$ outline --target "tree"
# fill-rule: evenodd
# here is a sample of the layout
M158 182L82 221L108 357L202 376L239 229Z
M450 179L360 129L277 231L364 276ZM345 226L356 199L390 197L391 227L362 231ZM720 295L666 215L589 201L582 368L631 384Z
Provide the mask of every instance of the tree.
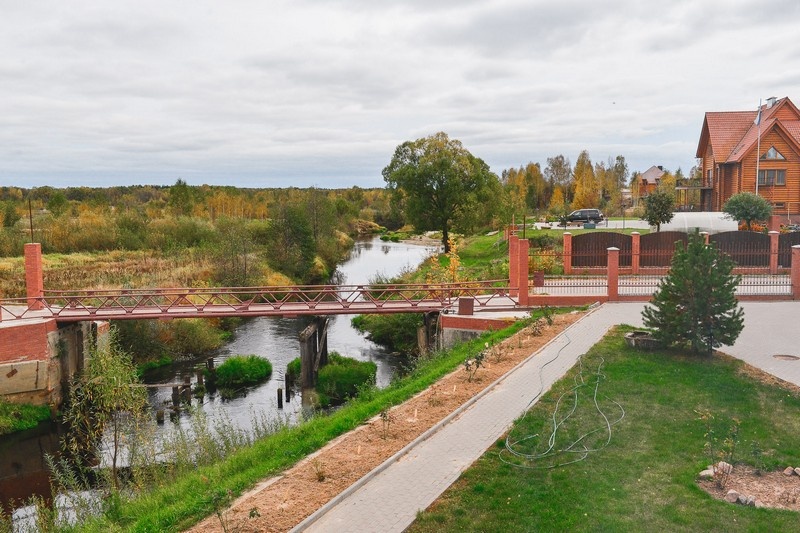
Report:
M726 213L728 218L738 221L744 221L748 230L750 230L753 221L768 219L772 213L772 207L767 200L760 196L749 192L742 192L732 196L727 200L723 206L722 211Z
M13 227L19 221L21 217L16 208L13 202L9 201L5 203L5 206L3 212L3 226L8 228Z
M544 171L544 177L546 178L551 198L551 206L552 204L552 197L555 193L556 189L561 189L562 195L565 195L565 200L569 199L567 195L571 186L572 174L571 165L569 159L560 154L547 159L547 166Z
M689 238L688 244L685 248L678 242L672 261L670 272L661 282L649 305L645 306L643 313L644 322L647 327L655 329L654 337L668 345L689 346L696 354L705 349L710 353L713 348L734 343L743 328L743 311L735 297L735 290L741 277L732 274L734 263L729 257L719 252L715 247L705 244L703 237L696 230Z
M63 192L59 190L55 190L48 200L47 205L47 209L57 217L64 213L68 205L68 201L66 197Z
M600 196L600 191L590 158L588 153L585 149L580 154L576 162L574 173L575 195L572 204L573 209L591 208L595 208L599 206Z
M479 203L486 206L486 195L499 181L484 161L474 156L456 140L450 140L446 133L440 132L428 137L405 142L397 147L389 165L383 169L382 174L392 195L393 202L402 206L409 221L419 230L441 230L445 252L449 251L449 235L451 228L467 221L473 224L472 213L468 211Z
M91 456L95 445L100 441L106 428L110 429L110 453L113 488L119 490L118 466L125 436L140 422L148 404L146 389L132 385L138 382L136 370L130 355L122 350L116 341L113 331L108 342L99 343L90 353L83 373L71 383L69 402L64 414L64 418L70 429L64 441L64 448L76 460L87 459L87 453Z
M661 224L666 223L672 220L675 203L674 196L662 190L657 190L644 198L645 206L645 210L642 219L646 221L652 226L656 226L658 233Z
M295 278L306 279L313 267L316 250L309 218L304 209L297 205L285 204L277 209L267 232L267 241L269 252L267 259L268 263L275 269Z
M188 184L183 179L178 179L174 185L169 190L169 199L168 203L177 215L189 215L192 213L194 202L192 191Z

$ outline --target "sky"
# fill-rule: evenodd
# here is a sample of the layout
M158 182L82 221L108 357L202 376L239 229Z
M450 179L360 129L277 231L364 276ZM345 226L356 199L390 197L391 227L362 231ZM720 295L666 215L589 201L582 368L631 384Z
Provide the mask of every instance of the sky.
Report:
M596 163L623 154L632 172L658 165L686 172L692 167L705 111L756 110L760 98L788 96L800 105L800 3L795 0L569 0L551 1L529 0L306 0L218 1L194 0L34 1L0 0L0 186L93 186L188 183L261 187L384 187L381 173L399 144L444 131L497 172L562 154L573 163L584 149Z

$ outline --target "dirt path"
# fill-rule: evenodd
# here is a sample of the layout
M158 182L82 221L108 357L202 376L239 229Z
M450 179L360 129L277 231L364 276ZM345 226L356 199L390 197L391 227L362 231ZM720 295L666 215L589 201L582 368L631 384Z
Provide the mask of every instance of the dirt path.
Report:
M388 417L375 417L356 429L338 438L280 475L264 481L232 503L230 508L219 514L210 516L190 530L198 532L221 531L262 532L287 531L453 411L521 362L578 319L581 313L554 316L554 325L548 325L542 320L535 326L530 326L502 343L492 347L483 367L478 369L471 381L464 368L459 368L416 396L388 411Z

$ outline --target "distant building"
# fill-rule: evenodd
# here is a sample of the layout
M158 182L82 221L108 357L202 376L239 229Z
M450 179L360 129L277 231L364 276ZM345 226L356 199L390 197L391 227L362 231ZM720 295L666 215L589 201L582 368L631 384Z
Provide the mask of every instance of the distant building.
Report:
M645 196L655 191L660 183L660 179L664 176L665 172L662 166L652 166L640 175L640 196Z
M788 216L800 214L800 111L787 97L779 99L771 98L757 110L747 111L706 112L696 154L701 160L702 179L700 201L702 210L719 212L729 197L740 192L756 192L772 203L776 213Z
M637 176L631 185L631 194L634 200L642 199L656 190L661 179L665 174L663 167L659 165L660 166L652 166L647 170Z

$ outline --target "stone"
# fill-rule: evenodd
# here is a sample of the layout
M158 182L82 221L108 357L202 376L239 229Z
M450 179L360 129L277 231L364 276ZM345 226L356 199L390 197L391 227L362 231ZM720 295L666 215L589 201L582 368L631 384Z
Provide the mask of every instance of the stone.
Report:
M736 503L738 500L740 496L738 492L732 489L730 490L729 490L725 497L725 500L730 503Z
M757 508L765 508L765 505L759 500L755 500L754 505Z
M746 500L746 501L745 505L754 507L756 501L754 496L748 496Z
M698 476L702 479L712 479L714 475L714 473L713 469L709 468L700 472Z
M722 473L726 474L730 474L733 470L733 466L725 461L721 461L716 464L716 471Z
M800 475L800 467L796 467L795 469L794 467L794 473L798 475Z
M795 474L795 469L790 466L786 468L783 473L788 476Z

